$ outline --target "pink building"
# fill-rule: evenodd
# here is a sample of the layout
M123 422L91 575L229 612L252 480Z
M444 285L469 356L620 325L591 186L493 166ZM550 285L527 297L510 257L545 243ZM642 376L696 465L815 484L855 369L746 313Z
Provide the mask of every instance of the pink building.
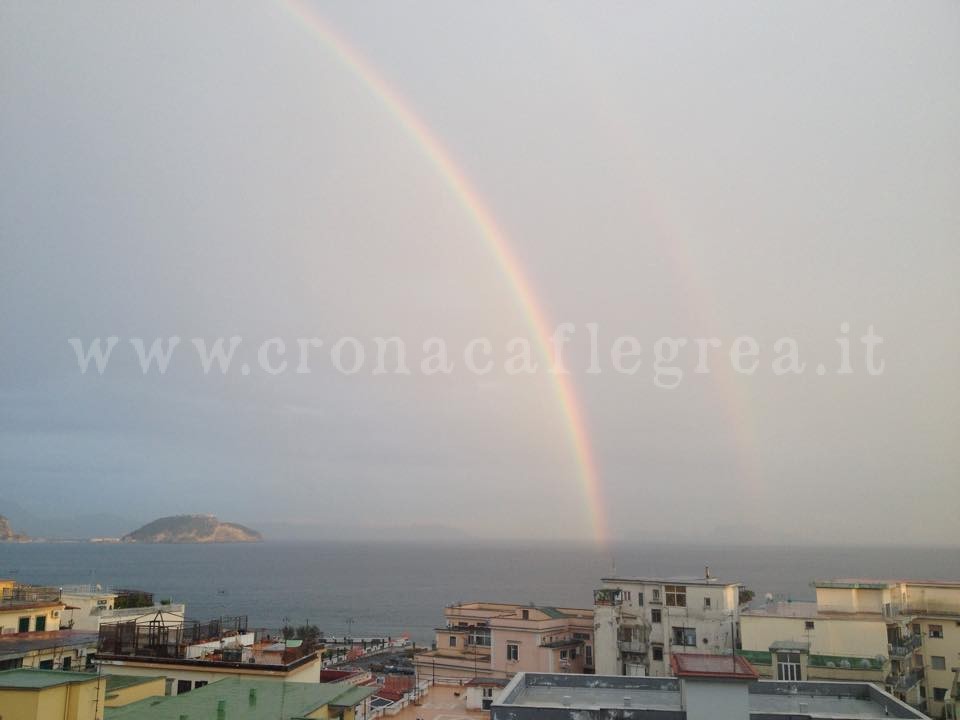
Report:
M423 677L439 680L455 680L481 677L508 678L519 672L593 673L593 610L589 609L497 603L472 602L455 604L444 609L446 625L436 631L436 650L416 655L417 672Z

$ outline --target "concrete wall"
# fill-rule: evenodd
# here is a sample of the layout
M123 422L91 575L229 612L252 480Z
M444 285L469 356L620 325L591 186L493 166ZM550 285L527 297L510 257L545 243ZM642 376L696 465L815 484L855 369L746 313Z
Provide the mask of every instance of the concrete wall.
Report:
M723 718L733 720L750 720L749 696L747 684L742 682L728 682L698 679L681 681L681 696L687 720L716 720Z
M46 622L45 631L59 630L60 626L60 618L65 606L61 603L55 605L36 608L6 608L0 609L0 634L18 633L19 621L21 617L29 617L29 627L28 632L36 632L36 616L42 616Z
M105 696L105 707L121 707L149 697L165 696L166 683L164 677L157 677L148 681L114 690Z

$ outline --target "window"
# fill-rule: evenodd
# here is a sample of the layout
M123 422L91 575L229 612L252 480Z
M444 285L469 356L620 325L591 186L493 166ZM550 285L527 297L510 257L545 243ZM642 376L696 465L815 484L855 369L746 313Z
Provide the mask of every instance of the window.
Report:
M507 656L507 661L511 661L516 662L519 658L519 645L517 644L508 643L506 646Z
M35 617L35 629L37 632L46 631L46 621L47 619L45 615L39 615Z
M489 647L491 646L491 637L488 629L476 629L469 637L468 642L476 646Z
M680 627L674 626L672 629L672 640L674 645L696 647L696 628Z
M559 657L560 655L560 660L567 660L568 658L568 651L566 650L560 650Z
M666 605L672 607L686 607L686 587L681 585L665 585L666 601Z
M651 610L651 622L657 624L661 623L661 611L658 607Z
M663 661L663 646L659 644L653 644L652 647L652 659L655 661Z
M18 619L18 632L21 633L25 632L29 632L30 621L30 617L22 617Z
M194 689L198 689L207 685L209 681L203 681L199 680L194 682Z
M456 647L457 645L457 637L452 635L449 638L449 646L452 647Z
M585 645L585 663L588 667L593 665L593 654L592 645Z
M920 623L916 623L912 625L912 630L913 634L919 635L922 634L922 629Z
M522 619L525 620L529 620L529 610L524 609L523 611L522 609Z
M946 669L944 656L931 656L931 665L932 669L937 670L944 670Z
M657 603L661 603L661 593L659 588L653 588L652 593L652 602Z
M933 700L937 702L943 702L945 698L947 691L945 688L939 688L935 687L933 690Z
M703 603L703 607L706 611L707 610L711 609L711 605L712 601L710 597L704 597Z
M52 670L53 668L53 659L40 661L38 665L39 669L43 669Z
M63 671L68 671L71 669L72 661L71 657L67 656L62 659L62 663L61 667Z
M809 620L805 621L805 629L808 630L812 630L815 628L815 624L813 620Z
M641 607L644 605L644 594L642 591L638 592L637 605Z
M483 697L492 697L493 695L493 689L491 688L484 688L483 687L482 692Z
M943 638L943 629L942 625L929 624L929 638Z
M777 679L783 681L801 681L800 653L794 652L777 653Z
M177 680L177 696L188 692L192 689L192 682L189 680Z

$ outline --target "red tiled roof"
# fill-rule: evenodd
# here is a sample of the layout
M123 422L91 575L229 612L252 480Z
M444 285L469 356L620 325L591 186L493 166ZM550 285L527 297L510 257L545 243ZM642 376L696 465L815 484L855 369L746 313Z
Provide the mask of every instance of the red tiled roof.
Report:
M696 677L741 680L755 680L759 677L758 673L744 657L737 655L683 654L671 655L671 666L674 673L677 677Z

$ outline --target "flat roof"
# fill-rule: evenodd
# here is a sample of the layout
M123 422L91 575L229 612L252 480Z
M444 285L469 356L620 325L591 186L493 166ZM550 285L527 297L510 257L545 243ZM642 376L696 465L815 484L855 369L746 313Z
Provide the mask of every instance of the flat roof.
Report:
M741 617L767 617L832 620L863 620L886 621L881 612L868 612L864 611L854 612L833 611L821 609L816 602L805 601L791 602L784 602L768 603L741 611Z
M831 579L815 580L814 587L846 589L885 589L892 586L903 584L933 587L960 588L960 580L913 579L899 578L835 578Z
M749 681L758 679L759 674L744 657L737 655L721 655L711 654L682 653L671 655L671 667L676 676L682 678L693 677Z
M741 582L726 582L714 577L708 578L693 576L655 577L649 577L612 576L608 577L602 577L601 581L607 583L617 583L622 582L626 583L647 584L672 584L715 587L742 586Z
M375 692L376 688L369 686L355 686L349 683L307 683L227 678L180 695L149 698L118 708L105 708L105 720L167 720L185 715L191 718L216 718L220 701L225 703L226 717L232 720L287 720L308 715L326 705L357 704Z
M550 710L551 720L574 720L629 713L635 720L685 716L680 682L693 683L710 680L709 676L679 678L607 676L570 674L518 673L493 704L491 720L521 720L543 718L537 711ZM748 694L750 714L759 718L782 715L798 720L812 718L825 720L856 718L860 720L887 720L895 718L923 720L926 716L870 683L858 682L799 681L791 682L751 680L743 685ZM717 656L729 663L730 657Z
M85 646L97 647L98 633L69 630L19 633L0 635L0 660L19 657L33 651L54 648Z
M51 670L20 668L0 671L0 689L42 689L67 684L94 681L98 681L98 676L94 674Z

